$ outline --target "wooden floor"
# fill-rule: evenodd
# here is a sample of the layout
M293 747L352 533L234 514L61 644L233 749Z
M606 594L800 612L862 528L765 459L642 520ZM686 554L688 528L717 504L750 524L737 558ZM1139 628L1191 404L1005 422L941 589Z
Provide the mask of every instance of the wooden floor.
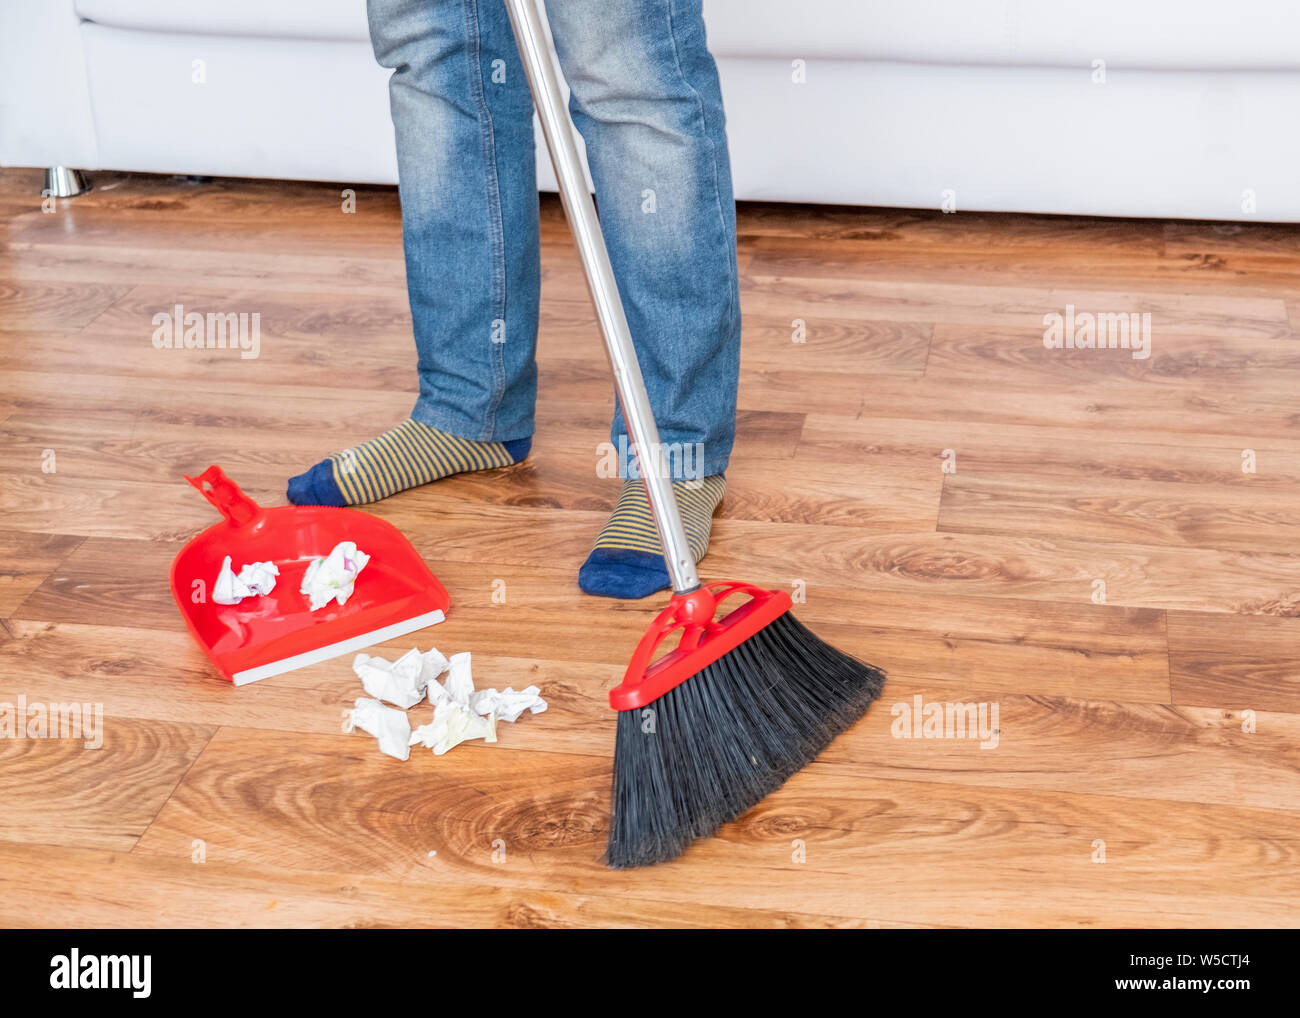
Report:
M618 874L601 867L614 727L606 696L663 596L632 604L585 598L574 577L617 492L594 471L613 401L577 259L554 200L544 202L544 279L537 439L525 465L403 493L373 510L404 530L451 592L454 613L417 642L472 654L479 685L540 685L552 709L503 728L501 740L395 762L339 723L360 685L342 659L235 690L216 676L187 635L167 589L168 564L182 543L217 517L180 476L217 462L256 499L282 505L285 477L400 420L413 404L413 363L395 191L360 187L352 215L330 185L95 174L96 191L42 213L35 171L0 172L0 701L103 704L103 748L65 739L0 739L0 923L7 925L1293 926L1300 917L1300 230L1294 227L756 206L740 210L740 252L745 330L738 444L704 574L807 591L797 615L825 637L890 673L881 701L817 761L746 816L668 866ZM190 310L261 312L261 356L153 349L151 316L180 303ZM1044 349L1044 314L1077 311L1152 313L1152 354ZM997 705L998 739L895 737L897 713L922 702Z

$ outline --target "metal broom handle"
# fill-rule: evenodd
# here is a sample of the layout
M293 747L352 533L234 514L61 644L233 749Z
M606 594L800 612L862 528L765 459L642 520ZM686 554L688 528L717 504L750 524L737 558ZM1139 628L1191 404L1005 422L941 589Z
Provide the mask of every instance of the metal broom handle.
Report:
M557 71L546 43L543 16L535 0L504 0L559 184L559 191L578 248L612 368L624 417L636 449L638 461L674 591L680 594L698 589L700 583L666 467L666 461L599 222L578 154L572 125L560 91Z

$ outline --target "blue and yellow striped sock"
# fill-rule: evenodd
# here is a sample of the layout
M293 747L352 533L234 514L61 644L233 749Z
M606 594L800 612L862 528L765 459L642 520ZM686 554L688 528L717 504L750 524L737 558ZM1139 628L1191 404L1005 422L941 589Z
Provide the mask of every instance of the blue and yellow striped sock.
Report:
M579 572L579 588L590 594L628 599L644 597L671 586L643 482L625 479L622 496L597 539L595 547ZM713 516L725 493L725 475L717 474L704 478L702 482L676 481L673 486L691 551L697 561L704 556L708 546Z
M400 491L456 473L508 466L525 458L531 446L531 438L505 442L485 442L463 439L408 418L392 429L363 444L329 456L306 472L290 479L287 494L289 501L299 505L345 506L374 502Z

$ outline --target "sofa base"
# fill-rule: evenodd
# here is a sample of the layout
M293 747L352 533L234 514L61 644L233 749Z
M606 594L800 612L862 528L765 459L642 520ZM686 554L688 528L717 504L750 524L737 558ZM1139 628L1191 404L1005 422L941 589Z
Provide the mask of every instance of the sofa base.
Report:
M1300 221L1300 189L1294 188L1294 168L1300 164L1300 135L1289 129L1300 102L1300 71L1113 71L1099 84L1089 67L976 66L823 59L805 63L802 82L785 58L719 58L733 159L736 197L742 199L1141 217ZM368 44L357 40L301 40L146 32L82 23L100 166L111 169L373 183L397 181L385 70L375 64ZM556 186L541 148L538 179L547 190Z

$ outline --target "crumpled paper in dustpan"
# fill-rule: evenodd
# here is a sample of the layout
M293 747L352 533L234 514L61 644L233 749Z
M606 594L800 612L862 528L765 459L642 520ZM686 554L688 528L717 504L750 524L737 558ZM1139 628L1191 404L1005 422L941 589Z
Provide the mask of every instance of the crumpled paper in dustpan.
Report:
M212 600L216 603L224 605L232 605L240 603L246 597L269 594L274 588L279 571L273 562L256 562L245 565L237 575L233 573L231 566L231 556L225 556L222 567L212 589Z
M327 606L332 599L340 606L344 606L352 594L357 577L369 560L369 555L359 550L354 542L346 541L336 545L326 557L313 560L306 569L299 592L308 597L311 611L315 611Z

